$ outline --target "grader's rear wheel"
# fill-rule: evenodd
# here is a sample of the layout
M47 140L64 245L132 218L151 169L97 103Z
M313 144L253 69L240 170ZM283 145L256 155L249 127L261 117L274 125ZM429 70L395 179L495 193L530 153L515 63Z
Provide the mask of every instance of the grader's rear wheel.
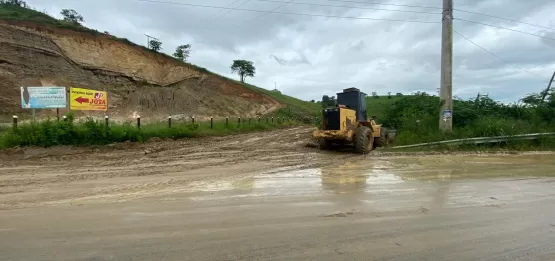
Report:
M359 153L368 153L372 150L374 138L373 137L372 132L369 127L363 126L359 126L361 127L358 127L355 133L355 151Z

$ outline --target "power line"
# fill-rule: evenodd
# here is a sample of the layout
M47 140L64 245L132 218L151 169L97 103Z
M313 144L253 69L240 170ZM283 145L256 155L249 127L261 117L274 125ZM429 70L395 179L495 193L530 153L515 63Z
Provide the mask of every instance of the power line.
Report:
M326 0L328 1L335 2L354 3L372 5L385 5L389 6L410 7L414 8L435 9L442 9L441 7L423 6L411 5L393 4L374 2L368 2L348 0ZM477 15L493 18L500 19L513 22L537 27L551 30L555 30L554 28L552 28L535 24L520 21L512 19L481 13L475 12L459 9L452 9L455 11L467 13Z
M282 2L284 3L280 5L266 12L265 12L258 16L243 23L234 29L238 29L249 23L253 21L261 18L267 15L271 12L275 11L296 0L291 0L288 2Z
M219 10L215 13L207 18L206 20L210 20L210 19L215 17L216 18L222 16L221 14L222 14L224 10L220 10L222 9ZM230 4L225 7L230 7L234 5L236 3L242 0L236 0L234 1Z
M331 5L325 4L310 3L300 2L291 2L290 4L298 5L317 6L327 7L348 8L361 9L376 10L383 11L402 12L411 13L432 14L442 14L439 12L429 12L421 11L401 10L377 8L366 7L350 6ZM256 0L255 1L262 2L266 2L285 3L289 3L285 1L273 0Z
M248 0L246 1L241 4L235 7L238 8L250 2L252 0ZM224 16L233 11L235 10L228 10L228 11L224 13L220 16L216 17L217 18Z
M487 53L504 62L522 71L535 76L542 78L544 78L543 76L533 73L514 64L505 59L504 59L497 55L489 51L483 47L479 45L465 36L454 29L453 28L453 32L454 32L472 44L481 49Z
M396 4L383 3L375 2L366 2L347 0L328 0L326 1L337 2L354 3L372 5L384 5L388 6L407 7L417 8L432 9L437 9L441 10L442 9L441 7L421 6L410 5Z
M552 28L535 24L533 24L516 20L511 19L502 17L496 16L480 13L474 12L458 9L452 9L459 12L462 12L477 15L494 18L513 22L523 24L537 27L551 30L555 30L554 28Z
M205 26L207 24L204 22L213 21L219 18L220 17L224 16L230 12L234 11L232 10L228 10L226 13L224 9L219 9L217 12L205 19L203 21L201 25L201 27ZM225 7L230 7L242 0L235 0L230 4ZM238 7L242 5L242 4L238 6Z
M314 17L337 18L346 19L361 20L384 21L399 22L416 23L437 24L441 22L413 20L392 19L382 18L357 17L349 16L343 16L327 15L319 14L297 13L292 12L270 11L251 9L237 8L217 6L205 5L197 4L181 3L165 1L153 0L136 0L134 1L143 2L166 4L178 5L196 7L218 9L222 9L244 11L249 12L268 13L290 15L305 16Z
M494 25L478 22L468 20L457 18L453 18L453 19L462 21L472 23L478 24L491 27L496 28L507 30L520 33L538 37L555 41L555 38L552 38L536 34L526 32L518 30L508 28Z

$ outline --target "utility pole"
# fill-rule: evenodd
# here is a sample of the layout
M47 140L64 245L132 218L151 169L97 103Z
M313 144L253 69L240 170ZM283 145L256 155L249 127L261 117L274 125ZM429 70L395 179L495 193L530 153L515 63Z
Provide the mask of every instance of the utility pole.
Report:
M158 41L159 39L152 36L150 36L146 34L144 35L147 36L147 48L151 49L150 48L150 40L153 39Z
M453 115L452 96L452 61L453 43L452 39L453 32L452 27L453 15L453 0L443 0L442 25L442 36L441 59L441 68L440 91L440 112L439 128L443 131L452 131L452 119Z
M555 70L550 80L546 89L542 94L541 103L543 103L545 99L548 94L549 90L550 92L551 84L553 83L555 76Z

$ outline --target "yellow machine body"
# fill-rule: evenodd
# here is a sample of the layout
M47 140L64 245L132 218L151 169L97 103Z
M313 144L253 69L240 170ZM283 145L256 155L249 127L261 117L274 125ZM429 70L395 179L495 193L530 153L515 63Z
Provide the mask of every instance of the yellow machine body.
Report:
M355 132L356 128L360 126L365 126L369 127L372 131L374 137L381 137L381 125L376 124L372 119L369 123L358 122L356 119L356 111L346 108L339 108L339 114L340 130L325 130L315 129L313 132L313 138L318 139L336 140L337 141L343 140L347 142L352 142ZM326 125L325 121L329 119L323 117L322 124L322 129Z

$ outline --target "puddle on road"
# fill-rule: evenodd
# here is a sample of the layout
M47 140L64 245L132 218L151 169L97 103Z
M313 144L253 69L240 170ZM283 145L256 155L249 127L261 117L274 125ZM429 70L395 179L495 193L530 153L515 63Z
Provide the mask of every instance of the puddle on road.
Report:
M191 184L193 192L215 192L228 191L220 198L239 197L292 197L307 196L324 198L333 201L341 197L347 198L351 202L370 204L377 208L392 209L400 209L410 206L420 205L429 207L439 205L443 207L458 207L468 205L479 205L498 204L502 201L518 200L527 196L523 191L538 191L538 180L555 178L555 155L536 155L438 156L389 158L368 158L363 161L353 161L340 165L323 168L264 173L241 180ZM538 193L548 193L550 185L542 181L542 187ZM195 199L208 199L202 196Z

